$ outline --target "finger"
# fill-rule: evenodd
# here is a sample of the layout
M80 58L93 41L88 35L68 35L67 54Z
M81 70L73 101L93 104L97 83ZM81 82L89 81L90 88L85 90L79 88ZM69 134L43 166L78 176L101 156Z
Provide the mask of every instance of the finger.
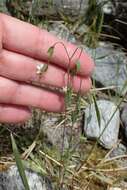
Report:
M22 81L27 82L25 81L34 82L41 82L42 84L49 85L56 87L62 87L60 88L67 86L68 81L68 77L66 71L60 68L52 65L49 65L47 71L43 73L41 78L39 81L39 77L36 73L37 67L37 65L44 64L46 64L45 63L23 55L5 50L3 50L0 57L0 74L5 77L19 81ZM79 91L79 90L84 93L88 91L91 87L91 82L90 78L86 77L87 78L82 78L78 76L74 76L71 81L74 91ZM82 84L80 88L80 83L82 79Z
M47 54L48 49L56 43L58 43L55 47L53 55L51 59L51 62L60 66L64 68L68 68L68 65L70 64L71 67L74 67L76 61L79 59L80 63L80 71L79 73L85 76L87 76L92 72L93 68L93 62L86 52L81 53L81 51L79 48L78 50L73 57L70 63L69 63L67 53L66 53L65 49L61 43L63 43L70 57L71 57L77 48L75 45L59 39L45 30L42 30L32 25L18 20L12 17L2 14L0 14L0 18L2 22L3 30L3 47L6 49L26 55L38 59L47 61L48 59L48 52Z
M31 114L30 110L26 107L13 105L0 104L0 122L3 123L16 123L23 122L29 119L31 115Z
M30 106L46 110L46 111L57 112L63 111L64 107L64 99L62 95L55 93L50 92L40 88L25 84L16 82L2 77L0 77L0 102L2 103L13 104L17 105Z

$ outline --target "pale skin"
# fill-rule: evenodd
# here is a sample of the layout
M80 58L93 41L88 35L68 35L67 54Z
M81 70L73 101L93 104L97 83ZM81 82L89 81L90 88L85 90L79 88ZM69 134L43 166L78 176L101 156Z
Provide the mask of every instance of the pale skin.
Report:
M51 91L37 86L33 85L33 82L38 82L38 77L36 71L37 65L42 64L47 64L48 60L47 50L57 42L63 42L70 56L72 55L77 47L70 43L61 40L46 31L41 29L37 27L14 18L4 14L0 14L0 122L5 123L14 123L23 122L29 119L31 115L31 108L37 108L48 111L53 112L59 112L64 111L64 95L60 93ZM55 48L54 52L47 70L43 75L40 80L40 84L50 86L61 88L65 87L67 83L67 78L68 58L63 46L61 44L57 44ZM81 92L84 93L90 90L91 86L91 81L90 77L93 70L94 65L92 60L87 53L83 52L80 57L80 70L76 76L73 79L72 83L74 91L77 92L80 87L80 82L82 79ZM71 67L73 67L80 54L80 50L78 50L71 61Z

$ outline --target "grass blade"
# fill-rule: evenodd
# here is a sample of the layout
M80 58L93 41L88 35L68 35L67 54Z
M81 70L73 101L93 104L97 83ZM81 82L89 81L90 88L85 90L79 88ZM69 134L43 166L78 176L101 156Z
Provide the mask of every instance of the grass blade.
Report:
M101 126L101 118L99 109L97 103L95 96L93 96L94 103L95 107L96 114L99 127Z
M11 139L12 147L16 163L20 176L22 180L22 182L24 186L25 190L30 190L27 179L25 172L24 165L23 167L22 161L20 157L20 156L16 143L14 138L12 134L11 135Z

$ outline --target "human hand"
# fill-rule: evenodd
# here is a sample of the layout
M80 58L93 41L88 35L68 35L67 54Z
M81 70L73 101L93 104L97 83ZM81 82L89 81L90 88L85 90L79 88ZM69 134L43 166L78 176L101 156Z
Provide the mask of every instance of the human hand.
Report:
M63 42L69 55L72 55L76 49L76 46L74 45L59 39L46 31L47 30L42 30L37 27L14 18L0 13L0 122L9 123L14 123L21 122L26 120L30 117L31 113L30 108L33 107L39 108L47 111L58 112L63 111L64 107L64 98L63 94L33 85L30 83L34 82L38 83L38 79L40 84L44 84L48 86L52 86L60 88L67 86L67 80L68 58L66 52L64 48L60 43L56 45L47 70L44 72L39 80L37 73L37 66L41 64L47 64L49 58L47 53L49 48L58 42ZM94 66L92 61L90 57L83 51L79 59L80 63L80 69L77 75L73 77L72 84L74 91L78 91L80 87L80 82L82 79L81 92L86 93L91 87L91 81L90 76ZM75 64L81 51L82 50L78 50L72 58L70 63L70 67L74 67Z

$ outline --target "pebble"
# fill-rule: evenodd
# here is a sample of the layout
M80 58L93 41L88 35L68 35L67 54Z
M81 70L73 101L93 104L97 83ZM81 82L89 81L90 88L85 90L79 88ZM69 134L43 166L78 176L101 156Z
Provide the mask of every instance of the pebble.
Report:
M45 119L42 126L41 127L41 131L42 129L43 133L47 139L47 140L51 145L55 146L58 150L62 150L62 149L66 150L70 145L70 138L72 135L73 139L71 143L73 147L74 146L78 143L79 143L81 134L81 121L77 121L73 126L73 129L70 122L70 124L66 124L66 126L64 126L64 123L60 125L59 126L60 121L58 117L52 115L48 115L47 118L45 115Z
M126 146L121 143L119 144L117 144L119 145L115 148L113 150L109 156L109 157L113 157L125 155L127 154L127 150Z
M106 87L114 86L115 87L114 89L118 94L123 95L127 92L127 85L123 90L123 88L125 85L127 77L127 56L125 56L125 54L120 48L115 50L111 42L100 42L97 48L93 49L88 48L84 46L84 50L86 50L93 58L95 63L95 67L94 72L92 78Z
M9 170L6 172L1 172L0 175L0 190L25 190L25 189L22 183L18 170L16 166L11 166ZM27 169L26 174L28 181L30 189L31 190L52 190L51 184L50 184L49 180L44 177L42 177L35 173L28 170Z
M99 139L97 138L101 135L99 142L103 147L107 149L111 149L117 143L118 139L119 128L120 122L119 110L117 110L107 127L106 126L113 114L116 109L116 105L114 103L107 100L98 100L97 103L100 115L100 127L97 118L97 116L94 104L88 105L90 106L85 109L85 115L84 128L85 134L88 138L93 139ZM104 130L105 126L107 128ZM102 133L103 129L104 131L102 135Z

